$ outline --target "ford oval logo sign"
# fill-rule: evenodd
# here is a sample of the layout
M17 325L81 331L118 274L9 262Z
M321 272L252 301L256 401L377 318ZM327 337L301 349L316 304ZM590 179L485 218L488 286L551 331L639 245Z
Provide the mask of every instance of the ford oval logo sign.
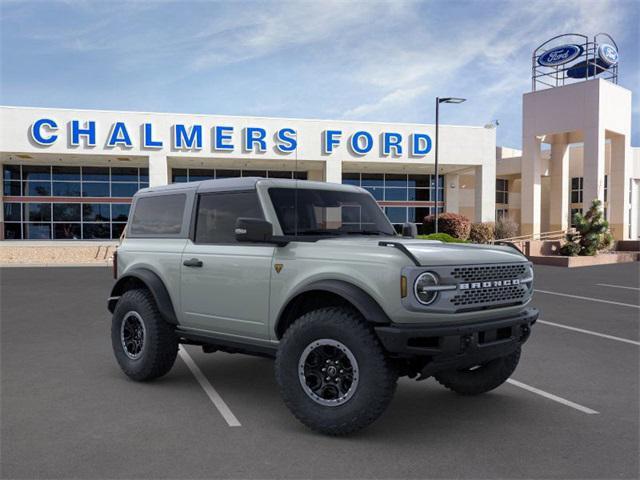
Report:
M614 66L618 61L618 53L617 49L613 46L609 44L601 44L598 49L598 58L608 66Z
M575 59L581 55L583 51L583 47L572 44L567 44L548 50L538 57L538 63L542 66L553 67L567 63Z

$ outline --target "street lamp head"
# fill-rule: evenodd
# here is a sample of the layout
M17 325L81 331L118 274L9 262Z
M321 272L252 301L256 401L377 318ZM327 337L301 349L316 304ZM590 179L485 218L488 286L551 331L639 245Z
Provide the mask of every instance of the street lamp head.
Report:
M445 97L443 98L438 98L438 103L450 103L457 104L465 102L466 100L465 98L453 97Z

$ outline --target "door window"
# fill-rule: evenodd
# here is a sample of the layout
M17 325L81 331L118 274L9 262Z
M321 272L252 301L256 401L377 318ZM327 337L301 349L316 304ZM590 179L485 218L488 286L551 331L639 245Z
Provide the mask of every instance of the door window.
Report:
M200 195L198 209L195 233L195 243L204 244L236 244L235 231L236 222L238 217L259 218L264 218L262 213L257 195L255 191L247 192L231 192L204 194Z

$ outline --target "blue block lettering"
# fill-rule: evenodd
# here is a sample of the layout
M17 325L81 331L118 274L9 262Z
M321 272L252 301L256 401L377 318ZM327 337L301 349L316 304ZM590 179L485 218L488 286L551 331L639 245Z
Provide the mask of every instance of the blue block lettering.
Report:
M124 122L117 122L113 125L111 133L107 142L107 147L114 147L117 145L121 145L125 147L132 147L131 139Z
M42 128L45 127L50 131L55 131L59 128L57 124L53 119L42 118L33 123L30 130L31 132L31 138L38 144L44 146L53 144L57 140L58 136L54 134L52 134L45 136L42 131Z
M202 125L193 125L189 130L182 124L176 124L174 127L174 148L179 149L194 149L198 150L202 149Z
M83 136L87 138L87 146L96 146L96 126L95 121L91 121L85 122L85 128L80 128L80 122L77 120L73 120L71 123L71 140L70 144L73 146L79 146L80 142L80 137Z
M331 154L336 146L339 145L342 132L341 130L324 130L323 147L323 152L326 154Z
M245 151L254 151L254 146L257 144L259 152L266 152L266 143L265 139L266 135L266 130L262 128L256 127L248 127L245 131Z
M416 156L425 155L431 151L432 147L432 141L430 135L417 133L412 135L412 155Z
M291 152L296 150L297 146L296 131L291 128L284 128L277 131L277 140L276 147L280 152L287 153Z
M394 151L393 155L402 155L403 151L401 143L402 141L402 135L398 133L386 132L383 135L383 155L391 155L391 149L395 150Z
M215 150L224 151L232 151L234 148L233 144L227 143L232 140L233 127L227 126L215 126L214 148Z
M143 148L163 148L163 141L154 141L152 134L152 124L148 123L145 123L143 133Z
M373 144L373 139L370 133L363 131L357 131L352 135L351 140L351 148L354 153L359 155L363 155L371 151ZM364 145L361 145L361 139L364 139Z

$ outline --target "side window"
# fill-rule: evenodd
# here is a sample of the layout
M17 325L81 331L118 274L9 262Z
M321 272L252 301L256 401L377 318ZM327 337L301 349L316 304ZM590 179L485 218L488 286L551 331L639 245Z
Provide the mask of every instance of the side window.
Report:
M199 198L195 234L195 243L206 244L231 244L236 243L235 234L235 225L238 217L264 218L257 195L255 191L247 192L232 192L201 194Z
M148 235L177 235L181 232L186 199L186 194L172 194L170 195L144 196L137 200L131 221L130 230L130 234L143 236Z

